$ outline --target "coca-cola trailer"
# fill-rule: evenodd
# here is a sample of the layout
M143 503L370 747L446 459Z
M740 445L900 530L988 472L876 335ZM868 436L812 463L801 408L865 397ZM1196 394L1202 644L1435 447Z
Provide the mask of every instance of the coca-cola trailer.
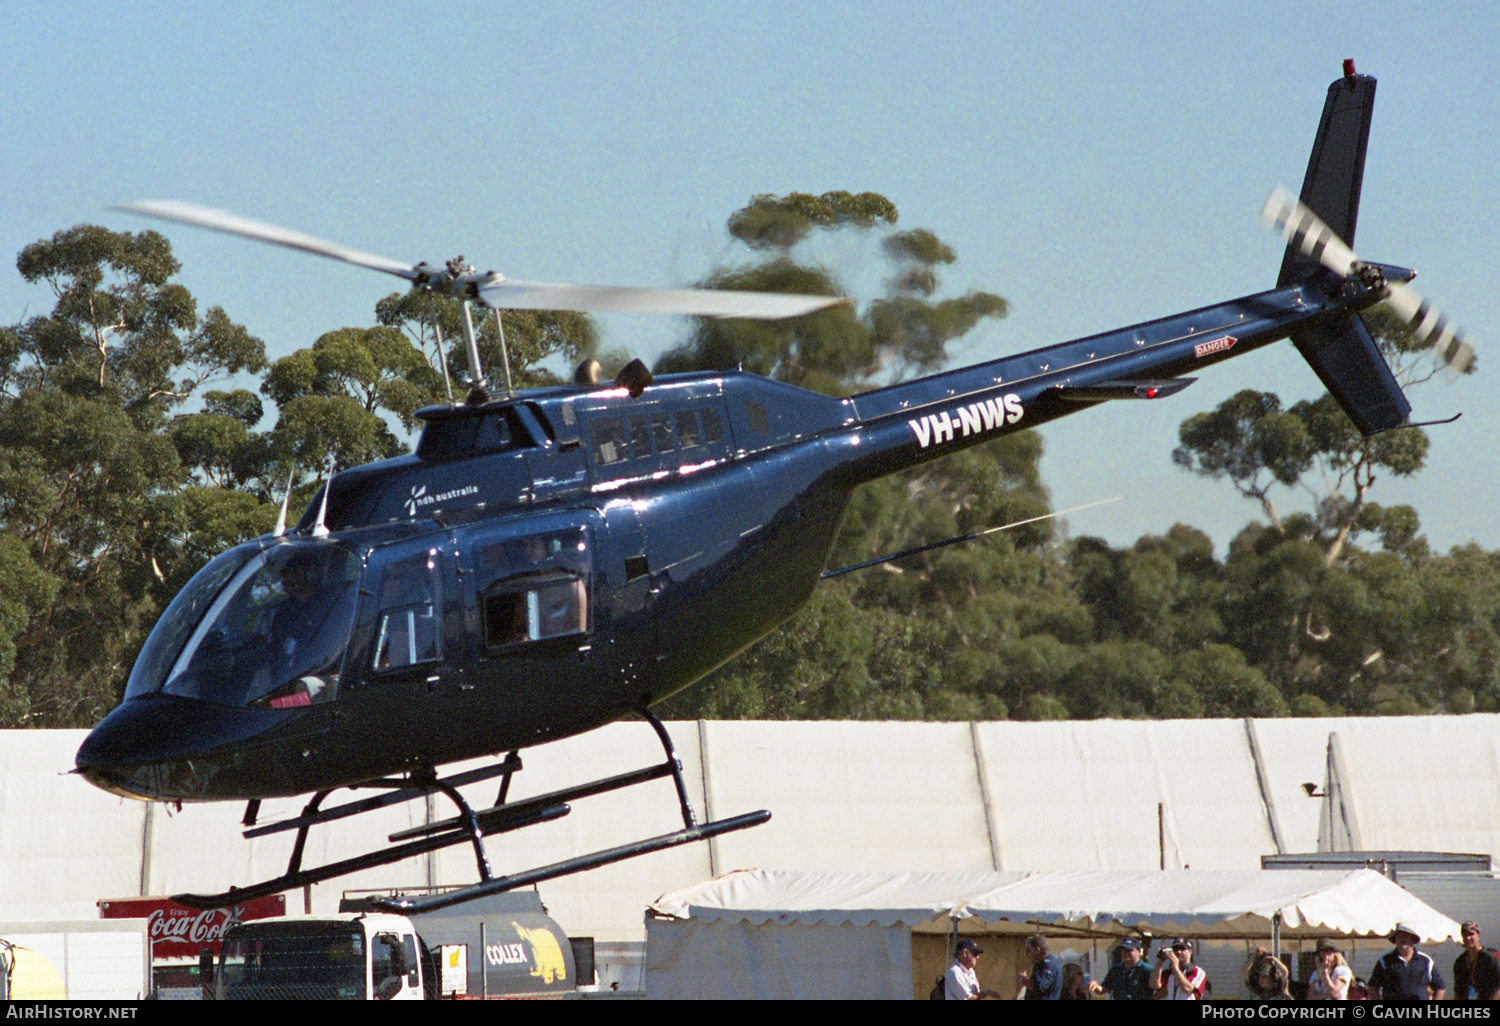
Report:
M147 921L151 950L152 988L157 998L197 999L202 996L202 982L199 977L200 958L204 950L211 951L216 960L225 932L244 921L286 916L285 896L278 894L223 908L199 911L179 904L168 897L154 896L100 900L98 905L102 919L143 919Z

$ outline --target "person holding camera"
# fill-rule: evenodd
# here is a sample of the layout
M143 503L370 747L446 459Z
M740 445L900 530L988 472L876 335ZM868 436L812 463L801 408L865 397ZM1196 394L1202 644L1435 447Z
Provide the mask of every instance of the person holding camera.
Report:
M1173 1000L1203 1000L1208 986L1207 974L1202 968L1193 965L1193 951L1191 942L1178 938L1157 952L1157 967L1152 976L1158 999Z

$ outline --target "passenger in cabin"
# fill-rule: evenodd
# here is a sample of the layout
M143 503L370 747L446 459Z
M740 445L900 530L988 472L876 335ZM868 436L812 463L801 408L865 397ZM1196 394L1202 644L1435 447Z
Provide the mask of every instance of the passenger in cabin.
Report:
M431 585L432 570L429 557L424 554L415 558L398 561L388 566L382 583L380 607L382 612L374 662L375 670L395 669L438 659L438 622Z

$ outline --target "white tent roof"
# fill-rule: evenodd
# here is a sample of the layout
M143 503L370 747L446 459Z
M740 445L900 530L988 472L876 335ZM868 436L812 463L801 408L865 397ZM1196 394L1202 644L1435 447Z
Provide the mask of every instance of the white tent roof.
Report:
M657 915L708 922L734 922L813 925L915 925L960 914L974 895L984 894L1008 883L1017 883L1032 875L1024 872L979 872L881 873L742 870L658 898L649 908Z
M963 911L987 923L998 921L1068 923L1082 928L1117 927L1111 933L1151 928L1156 933L1170 932L1203 938L1269 936L1274 916L1281 916L1281 936L1386 936L1400 923L1420 933L1424 941L1434 942L1458 937L1458 925L1375 871L1363 869L1355 871L1214 871L1180 870L1108 873L1063 871L1035 874L972 899Z
M649 910L659 916L708 922L763 924L919 926L950 917L977 921L987 929L1011 932L1010 925L1031 933L1038 925L1057 925L1092 934L1174 933L1206 938L1270 937L1274 916L1281 915L1281 936L1384 937L1400 922L1432 942L1458 937L1458 924L1373 871L1057 871L1030 873L841 873L750 870L737 872L657 898Z

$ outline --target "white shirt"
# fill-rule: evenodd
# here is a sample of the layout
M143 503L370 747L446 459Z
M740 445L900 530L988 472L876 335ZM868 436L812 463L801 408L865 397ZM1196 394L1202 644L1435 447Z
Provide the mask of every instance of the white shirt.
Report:
M1165 998L1169 1000L1200 1000L1199 994L1202 990L1206 977L1205 971L1195 965L1183 970L1182 975L1186 977L1192 986L1193 990L1183 990L1169 964L1163 970L1167 988Z
M971 969L965 967L955 961L946 973L945 980L945 1000L968 1000L978 994L980 989L975 972Z

